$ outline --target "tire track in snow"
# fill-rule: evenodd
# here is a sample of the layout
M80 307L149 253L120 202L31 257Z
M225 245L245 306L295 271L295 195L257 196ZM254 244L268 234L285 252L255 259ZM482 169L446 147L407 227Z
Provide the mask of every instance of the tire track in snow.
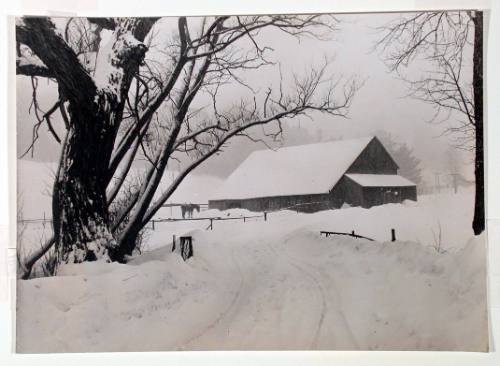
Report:
M203 328L200 332L193 336L189 338L184 344L182 348L186 348L187 346L203 337L206 334L217 327L228 315L233 307L234 307L242 295L242 291L244 286L244 277L243 272L239 263L236 259L234 253L234 249L232 247L230 257L236 268L239 276L239 283L236 292L228 306L217 316L215 320Z
M318 269L313 265L292 257L286 254L282 254L289 259L291 263L301 263L298 266L302 268L307 267L312 271L320 275L320 277L323 273L323 277L328 279L331 286L330 287L335 294L334 301L337 306L335 307L336 313L344 326L343 327L350 339L350 340L354 347L353 349L360 349L359 343L354 335L347 319L339 304L340 294L334 280L325 274L319 269ZM327 292L318 280L310 271L306 271L309 275L313 279L321 290L324 297L322 299L326 301L325 293ZM319 338L319 332L320 328L318 328L317 336L316 341L316 345Z
M267 247L276 255L274 256L284 259L290 265L296 269L312 282L318 293L321 300L321 308L320 315L313 339L310 347L314 349L318 347L317 346L326 315L327 311L327 306L325 292L324 288L320 284L318 280L308 271L301 266L295 261L287 255L280 252L270 244L266 243Z

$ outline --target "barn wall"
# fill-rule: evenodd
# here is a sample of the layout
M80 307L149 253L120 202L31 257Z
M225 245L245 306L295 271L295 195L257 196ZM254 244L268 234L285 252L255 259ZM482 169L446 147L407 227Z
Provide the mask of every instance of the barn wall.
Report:
M407 199L415 201L417 200L416 186L404 187L363 187L348 177L344 176L334 188L331 193L335 200L343 200L351 206L359 206L367 208L388 203L400 203Z
M403 191L403 195L404 199L413 200L413 201L417 201L417 187L415 186L411 187L405 187L405 189Z
M379 141L378 139L374 138L367 146L349 168L346 173L371 174L397 174L398 167L397 165L387 151Z
M363 187L364 203L363 207L368 208L373 206L385 204L390 203L400 203L406 200L410 200L417 201L416 186L410 187Z
M289 196L267 197L237 200L213 200L209 201L209 209L214 209L225 210L235 208L241 208L256 212L269 212L284 209L288 209L295 210L299 212L315 212L323 210L340 208L345 202L351 206L359 206L367 208L388 203L401 203L406 199L416 201L417 197L416 187L363 187L350 179L344 176L329 194L321 194Z
M344 202L352 206L362 206L364 197L362 187L344 175L341 179L331 191L332 201L336 203L336 207L341 207Z
M280 196L272 197L265 197L237 200L233 199L223 200L209 200L209 209L214 209L225 210L233 208L241 208L256 212L273 211L284 209L289 209L301 212L314 212L334 208L334 205L329 194L313 194L309 195Z

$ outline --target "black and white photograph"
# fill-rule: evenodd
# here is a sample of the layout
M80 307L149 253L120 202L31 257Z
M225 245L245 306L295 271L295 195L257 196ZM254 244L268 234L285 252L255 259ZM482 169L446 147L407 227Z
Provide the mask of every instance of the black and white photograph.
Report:
M436 10L415 12L121 17L18 16L13 23L15 67L17 187L16 353L152 352L157 351L276 351L303 350L488 352L487 239L485 228L485 130L483 120L485 13L480 10Z

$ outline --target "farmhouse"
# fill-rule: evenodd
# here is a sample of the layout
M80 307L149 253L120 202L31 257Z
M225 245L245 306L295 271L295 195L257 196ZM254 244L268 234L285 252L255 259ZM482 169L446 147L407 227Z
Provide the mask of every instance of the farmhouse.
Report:
M417 201L416 184L397 174L398 166L379 140L375 137L359 139L335 141L282 148L276 151L270 150L262 150L254 152L230 175L209 203L209 208L224 210L234 208L242 208L254 211L273 211L287 208L304 212L314 212L327 209L339 208L346 204L367 208L388 203L398 203L408 199Z

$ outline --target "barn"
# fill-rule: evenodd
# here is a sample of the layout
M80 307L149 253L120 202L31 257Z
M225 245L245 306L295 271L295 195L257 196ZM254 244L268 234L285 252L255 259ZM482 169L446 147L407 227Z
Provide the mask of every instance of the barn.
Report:
M259 212L291 209L303 212L314 212L322 210L340 208L345 204L367 208L388 203L399 203L405 200L417 200L416 185L412 182L397 174L398 166L377 137L370 137L361 139L345 140L288 147L275 150L262 150L253 152L227 179L216 193L209 201L209 208L223 210L234 208L241 208Z

